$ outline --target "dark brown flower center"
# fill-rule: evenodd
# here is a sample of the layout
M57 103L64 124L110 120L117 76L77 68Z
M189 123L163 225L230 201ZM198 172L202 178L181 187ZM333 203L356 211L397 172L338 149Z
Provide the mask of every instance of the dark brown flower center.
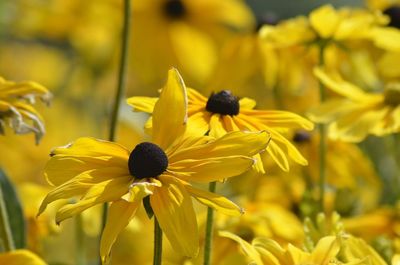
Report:
M390 18L390 22L388 26L399 28L400 28L400 6L394 5L384 10L383 13L389 16Z
M186 13L186 9L182 1L183 0L166 0L163 7L164 14L169 18L172 19L179 19L185 16Z
M212 93L208 100L206 105L206 109L208 112L221 114L222 115L231 115L231 116L239 114L240 108L239 102L237 97L233 95L232 95L231 91L227 90L224 90L217 93Z
M160 147L155 144L148 142L144 142L139 144L134 148L129 157L128 164L130 174L135 177L140 179L145 178L156 177L163 173L167 169L168 165L168 158L164 151Z
M311 136L310 133L302 130L298 130L300 131L296 131L293 137L293 141L296 143L302 143L309 142L311 140Z

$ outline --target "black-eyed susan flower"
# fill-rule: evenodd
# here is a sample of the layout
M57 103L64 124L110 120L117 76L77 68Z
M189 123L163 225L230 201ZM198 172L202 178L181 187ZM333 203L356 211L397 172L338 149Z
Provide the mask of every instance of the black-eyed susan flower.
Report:
M36 143L39 142L45 132L42 116L32 107L38 97L47 104L52 96L46 88L34 82L21 82L17 83L10 81L8 81L0 77L0 134L4 134L4 127L5 123L9 124L16 134L24 134L32 132L35 134Z
M278 165L285 171L289 171L289 159L301 165L307 165L307 161L294 146L291 142L284 137L281 133L293 128L302 128L308 130L313 129L313 123L298 115L290 112L271 110L258 110L254 109L256 105L255 101L249 98L238 98L229 91L225 90L212 94L208 99L195 90L188 88L188 129L192 133L199 135L203 135L207 133L214 137L220 137L224 135L228 132L237 131L260 131L264 130L269 132L272 140L267 149L267 152ZM158 98L137 97L131 97L127 102L137 110L155 114L153 110ZM257 167L260 172L265 172L262 163L257 163ZM149 122L147 125L152 126Z
M207 0L203 1L181 0L150 0L133 3L133 15L136 21L133 25L133 48L136 52L132 53L136 80L139 84L153 87L164 79L164 73L173 65L179 69L186 80L196 84L203 84L211 75L218 59L219 50L223 43L233 35L253 28L254 20L250 10L241 0Z
M90 138L81 138L70 144L54 149L52 156L45 169L45 176L56 188L46 196L39 210L39 214L45 210L48 204L59 199L76 198L76 203L72 202L60 208L55 216L58 223L95 205L107 202L111 203L106 224L101 241L100 252L103 262L108 262L110 249L118 235L134 216L143 199L147 197L164 233L175 250L189 257L196 256L199 246L198 228L191 197L206 205L233 215L241 215L241 208L222 196L195 188L188 182L206 183L238 175L250 168L255 163L251 157L267 147L269 139L267 132L251 133L233 132L215 140L210 137L185 135L187 112L186 88L178 72L173 68L169 73L167 83L161 92L160 98L154 106L153 119L152 142L141 142L131 151L116 143Z
M309 113L310 118L316 122L329 123L328 133L331 138L350 142L359 142L365 139L369 135L383 136L389 134L395 133L400 131L400 83L387 83L382 93L369 93L351 83L344 80L339 75L329 75L317 67L315 74L321 81L327 87L344 98L335 98L331 99L317 107L312 109Z
M400 38L400 32L393 28L385 26L390 22L389 17L362 9L341 8L337 9L330 5L324 5L312 11L308 17L299 17L280 23L276 27L266 26L262 29L262 34L266 40L281 46L306 45L313 43L324 45L337 44L346 46L346 44L353 44L358 41L367 41L380 48L386 50L399 51L400 47L398 41Z
M260 237L256 238L250 243L244 240L238 236L226 231L220 231L220 236L229 238L237 242L246 256L248 256L253 263L259 265L296 265L300 264L319 265L349 264L364 264L355 259L348 263L342 263L337 259L340 249L340 239L335 236L327 236L322 238L311 252L305 251L293 245L289 244L286 249L282 247L275 241L271 239Z

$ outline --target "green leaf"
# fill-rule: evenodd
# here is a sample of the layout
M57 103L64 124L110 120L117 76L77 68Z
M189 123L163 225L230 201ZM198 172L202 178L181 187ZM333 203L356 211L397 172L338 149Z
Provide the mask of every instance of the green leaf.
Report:
M0 170L0 184L2 189L4 200L6 205L7 213L9 218L9 222L13 237L16 249L25 248L26 244L26 225L23 213L22 205L14 186L5 173L1 168Z

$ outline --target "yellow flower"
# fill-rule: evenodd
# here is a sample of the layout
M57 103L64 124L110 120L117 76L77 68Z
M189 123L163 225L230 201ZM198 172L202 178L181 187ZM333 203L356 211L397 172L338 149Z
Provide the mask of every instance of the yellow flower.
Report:
M40 258L35 254L27 250L21 249L5 253L0 254L0 264L15 265L45 265L48 263L46 263Z
M231 131L260 131L264 130L270 133L271 137L271 142L266 150L276 163L285 171L289 170L289 158L295 162L302 165L307 165L307 161L299 152L290 141L285 138L281 133L286 131L290 128L303 128L310 131L313 127L313 123L291 112L270 110L254 110L256 102L249 98L241 98L240 100L229 91L225 90L219 92L211 95L208 99L195 90L188 88L188 128L190 132L199 135L203 135L207 133L214 137L220 137ZM127 101L135 110L153 113L154 104L157 102L157 98L137 97L131 97ZM264 172L263 164L260 162L256 165L259 172Z
M354 44L358 41L370 42L377 47L385 50L400 51L400 33L397 29L389 27L385 27L389 22L389 18L381 14L361 9L342 8L337 10L332 5L324 5L312 11L308 17L298 17L291 20L282 22L275 27L265 25L261 32L266 41L270 41L280 46L287 47L295 45L307 45L311 43L316 43L322 45L339 44L341 45Z
M59 209L56 215L56 222L58 223L89 208L101 203L111 202L106 226L101 241L100 252L103 262L108 262L110 249L119 234L134 216L143 199L148 196L152 208L162 229L176 251L188 257L197 256L199 239L196 217L192 204L191 197L206 205L222 211L227 214L240 215L241 209L223 196L200 190L190 185L189 181L205 183L238 175L250 168L255 163L251 157L267 147L269 139L267 132L253 133L234 132L216 140L209 137L184 136L187 117L187 107L186 88L178 72L173 68L169 73L167 83L161 92L160 98L154 106L152 142L144 142L139 144L131 151L116 143L90 138L81 138L66 146L57 148L51 154L51 158L46 167L45 174L49 182L57 187L46 196L39 210L39 214L45 210L48 204L59 199L76 198L76 203L71 202Z
M310 118L315 122L330 123L328 128L330 137L334 139L352 142L360 142L369 134L380 136L395 133L400 131L400 83L387 83L383 93L369 93L365 92L360 88L342 79L338 76L329 75L320 69L316 69L315 74L325 86L337 93L346 98L332 99L311 110L309 114Z
M282 248L277 242L267 238L255 238L251 243L249 243L237 236L225 231L218 233L224 237L230 238L238 243L245 254L250 257L253 263L257 265L298 265L302 264L313 265L331 265L338 264L336 257L339 253L340 247L339 239L334 236L327 236L322 238L311 253L302 250L290 244L287 247L287 249ZM363 264L361 263L347 263L350 264Z
M248 30L253 27L254 20L250 10L241 0L205 0L201 1L183 0L150 0L133 3L133 14L134 20L132 33L133 57L135 80L143 87L155 88L163 80L165 71L172 66L178 67L185 79L194 84L203 84L210 77L217 62L219 48L225 40L236 33Z
M39 142L45 132L42 116L31 106L35 102L36 98L40 98L44 102L48 103L51 97L51 95L46 88L34 82L23 82L17 83L10 81L8 81L0 77L0 134L4 134L4 127L5 122L8 122L16 134L24 134L32 132L35 134L36 143L40 143Z

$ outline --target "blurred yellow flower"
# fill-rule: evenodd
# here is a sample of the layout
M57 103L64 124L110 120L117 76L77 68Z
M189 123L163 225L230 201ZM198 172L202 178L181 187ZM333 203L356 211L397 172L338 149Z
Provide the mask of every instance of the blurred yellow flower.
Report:
M188 130L192 133L199 135L203 135L207 133L214 137L220 137L224 135L228 132L237 131L260 131L264 130L271 134L271 142L266 150L275 162L285 171L289 171L289 158L295 162L302 165L307 165L307 161L294 146L291 142L284 137L281 133L286 131L290 128L303 128L307 130L313 129L313 123L298 115L290 112L271 110L255 110L256 102L250 98L246 98L239 99L228 90L224 90L217 93L213 93L208 99L195 90L188 88ZM158 98L136 97L132 97L127 100L128 104L134 107L135 110L149 113L153 113L154 106ZM260 158L256 166L260 172L264 172L264 168Z
M266 41L270 41L278 45L285 47L296 45L307 45L314 43L325 46L332 44L346 45L347 44L353 44L358 41L367 41L379 48L392 51L400 51L400 31L394 28L385 27L389 22L389 18L381 14L361 9L341 8L337 10L331 5L324 5L312 11L308 17L298 17L291 20L282 22L275 27L271 26L263 26L261 33Z
M282 248L278 243L271 239L259 237L254 239L251 244L231 233L224 231L219 233L221 236L229 238L239 243L244 253L249 256L254 264L261 265L297 265L301 264L318 265L333 265L339 262L336 258L340 249L340 244L339 239L334 236L328 236L321 238L311 253L302 250L290 244L287 247L287 249ZM362 264L364 263L342 263L345 264Z
M179 68L185 80L191 84L203 84L210 77L217 62L219 49L226 39L240 32L247 31L253 28L254 20L250 10L242 0L204 0L200 1L184 0L149 0L133 2L133 15L135 22L132 26L132 48L135 52L132 55L135 79L139 87L154 88L164 79L164 73L172 66Z
M208 206L232 215L240 215L242 211L238 206L222 196L195 188L187 182L191 181L205 183L238 175L250 168L254 162L251 157L267 147L269 140L267 132L252 133L233 132L215 140L210 137L185 136L184 132L186 128L187 110L186 88L178 72L174 69L169 71L167 83L161 92L160 98L154 106L152 142L144 142L137 145L131 152L119 144L90 138L81 138L66 146L57 148L51 152L51 158L46 167L45 174L49 182L57 187L46 196L39 210L40 215L50 203L60 199L77 198L77 202L68 204L60 208L55 216L57 224L66 219L100 203L111 202L106 226L101 240L100 253L104 263L108 262L111 247L119 234L134 216L143 199L149 195L150 204L164 232L175 250L188 257L197 256L199 245L199 238L196 217L192 204L191 197Z
M21 82L17 83L10 81L8 81L0 77L0 134L4 134L4 127L5 123L9 123L10 126L16 134L24 134L32 132L35 134L36 143L38 143L44 134L45 130L42 117L32 106L37 98L39 98L46 103L49 103L51 95L46 88L34 82Z
M30 251L22 249L21 249L9 252L0 254L0 264L9 265L47 265L47 263L45 262L35 254Z
M369 93L365 92L360 88L344 80L339 75L329 75L322 70L317 68L315 74L325 86L337 93L346 98L339 98L331 99L317 107L312 109L309 113L310 119L316 122L329 123L328 132L330 138L350 142L359 142L363 140L370 134L380 136L395 133L400 131L400 83L390 83L386 84L384 92L380 93Z

